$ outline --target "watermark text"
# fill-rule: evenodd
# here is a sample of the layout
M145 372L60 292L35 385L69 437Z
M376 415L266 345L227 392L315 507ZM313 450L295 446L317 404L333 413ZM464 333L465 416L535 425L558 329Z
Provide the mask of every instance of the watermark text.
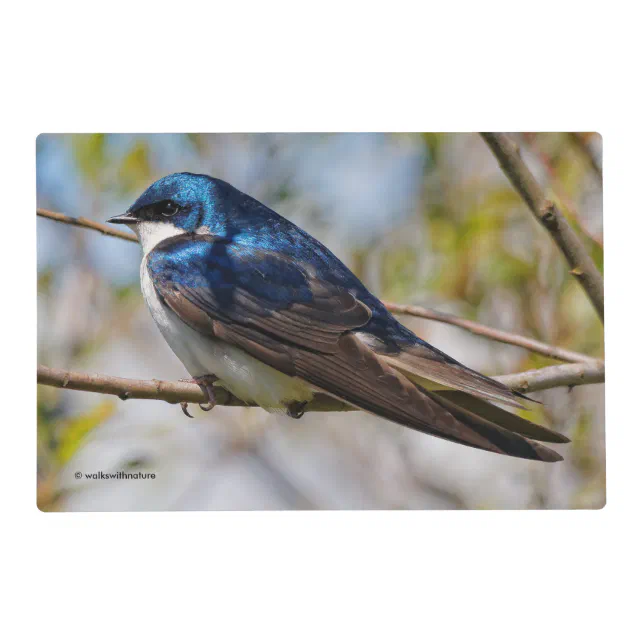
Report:
M107 472L99 471L91 473L84 473L77 470L74 475L75 479L102 480L152 480L156 478L156 473L152 472L127 472L123 471L115 472Z

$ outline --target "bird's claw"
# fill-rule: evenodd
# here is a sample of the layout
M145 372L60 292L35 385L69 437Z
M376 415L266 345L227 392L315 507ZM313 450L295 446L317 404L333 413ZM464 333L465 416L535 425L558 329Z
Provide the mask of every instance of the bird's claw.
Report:
M212 380L206 383L199 382L199 379L196 379L197 383L208 398L208 404L199 403L199 407L204 411L210 411L217 405L216 398Z
M188 410L188 403L184 401L180 403L181 408L184 414L188 417L192 419L194 418L190 413Z
M209 375L201 376L190 380L186 379L183 381L195 383L199 386L208 399L208 403L198 403L199 407L204 411L210 411L217 405L216 396L213 385L219 379L210 373ZM188 411L188 402L182 402L180 403L183 413L190 418L194 418Z
M286 410L288 416L294 419L300 419L304 415L305 409L308 403L306 400L302 402L292 402L287 404Z

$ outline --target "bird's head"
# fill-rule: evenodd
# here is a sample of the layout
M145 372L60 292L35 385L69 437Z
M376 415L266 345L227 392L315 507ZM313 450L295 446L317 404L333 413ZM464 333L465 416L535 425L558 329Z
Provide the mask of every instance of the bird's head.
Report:
M211 221L210 213L214 210L220 184L229 185L208 176L186 173L178 173L164 177L151 185L124 214L109 218L108 223L125 224L134 231L146 253L164 239L188 232L216 232L206 225L206 221Z

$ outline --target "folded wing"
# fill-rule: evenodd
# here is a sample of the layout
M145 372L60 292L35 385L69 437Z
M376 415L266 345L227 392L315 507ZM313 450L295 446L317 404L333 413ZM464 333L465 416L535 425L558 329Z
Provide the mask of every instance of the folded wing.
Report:
M252 251L240 245L206 236L198 238L184 239L179 237L162 243L148 255L148 268L160 298L185 322L201 332L238 346L254 357L286 374L300 378L318 389L359 408L414 429L455 442L493 452L541 461L561 461L560 455L527 437L557 442L562 436L526 421L513 423L505 416L517 417L471 396L477 396L501 402L515 402L510 390L468 369L465 376L444 367L431 372L430 379L456 391L428 391L411 378L422 377L425 362L398 360L378 354L364 339L371 316L369 308L351 293L320 278L310 267L268 250ZM469 398L481 404L477 407L465 408ZM462 391L466 398L455 396ZM495 415L489 408L503 413Z

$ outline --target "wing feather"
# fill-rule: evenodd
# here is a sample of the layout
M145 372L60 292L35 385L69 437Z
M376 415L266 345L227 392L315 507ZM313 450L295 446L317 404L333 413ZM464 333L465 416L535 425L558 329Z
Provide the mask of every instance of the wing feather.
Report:
M433 359L429 354L426 356L423 345L401 350L400 354L383 356L388 363L397 369L407 374L420 385L431 391L436 388L435 383L447 388L466 392L474 396L519 408L525 408L517 399L516 395L504 385L484 376L457 363L453 364Z
M428 360L421 353L401 352L397 357L379 355L364 339L365 333L359 332L371 319L371 310L351 293L317 278L308 267L301 267L298 275L293 273L292 261L275 255L270 258L270 280L261 282L243 278L244 271L226 275L223 260L213 268L212 262L221 257L220 250L207 256L211 264L191 265L190 282L180 278L183 273L171 271L175 259L164 244L164 258L151 253L148 262L153 262L152 279L159 296L181 319L200 332L230 343L285 374L300 378L316 388L356 407L411 428L458 443L497 453L544 461L562 460L557 453L525 436L552 440L554 433L535 425L536 429L517 422L508 430L507 417L490 414L487 403L470 410L460 407L457 392L428 392L411 379L418 373L427 374ZM430 378L471 395L506 402L513 401L510 390L463 367L468 375L462 376L456 368L430 366ZM197 269L215 271L221 284L206 275L199 276ZM290 272L281 284L279 261L285 262L284 273Z
M562 460L561 456L552 450L440 398L437 394L427 393L359 341L354 334L344 334L339 342L342 351L329 355L321 355L298 351L294 357L297 375L326 392L364 410L419 431L465 445L497 453L550 462Z
M537 424L494 405L488 403L463 391L449 390L451 391L437 391L432 393L442 401L448 401L456 406L464 408L485 419L521 435L538 441L556 443L568 443L571 439L560 433Z

